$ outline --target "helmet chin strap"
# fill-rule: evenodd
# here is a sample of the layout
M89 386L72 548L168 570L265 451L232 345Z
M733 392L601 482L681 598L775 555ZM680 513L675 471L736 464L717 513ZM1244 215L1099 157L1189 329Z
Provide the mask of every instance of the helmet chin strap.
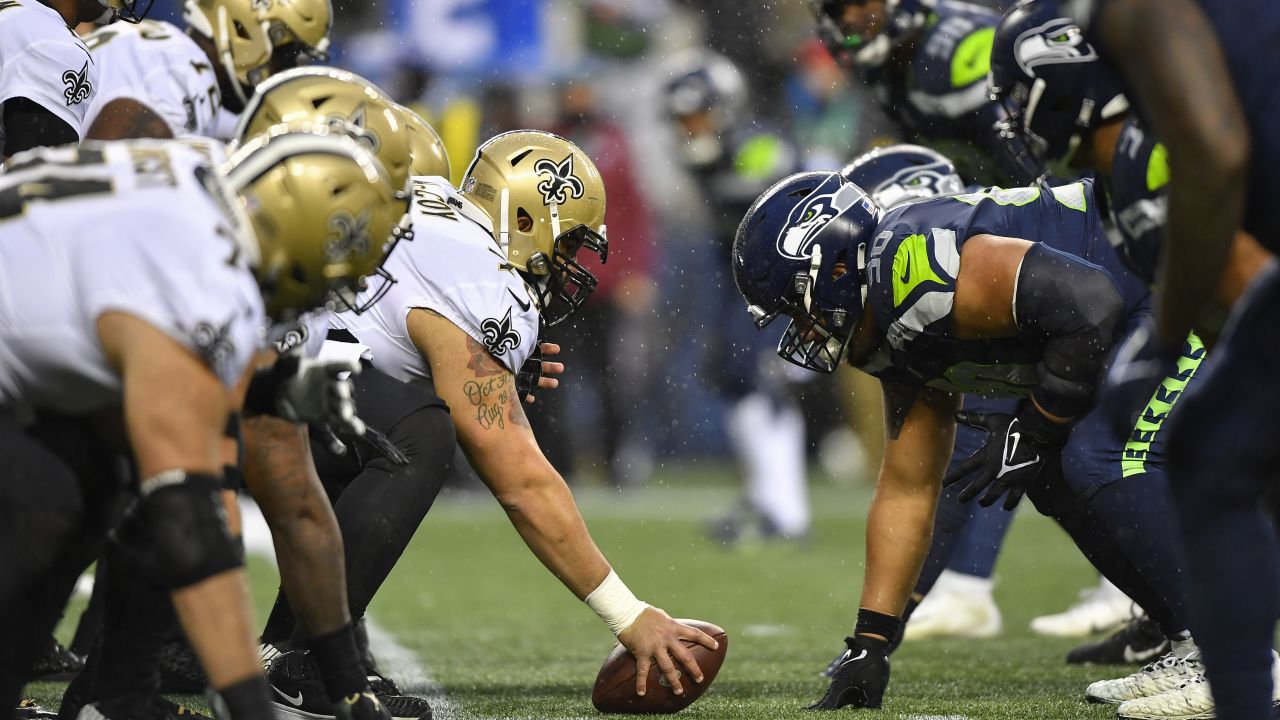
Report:
M864 307L869 290L866 274L866 255L867 247L866 243L859 243L856 254L856 271L858 279L861 298Z
M558 211L558 203L554 199L549 205L551 222L553 245L559 237L561 232L560 218Z
M499 224L498 242L504 254L509 258L510 235L509 226L509 190L504 188L500 191Z
M818 273L822 260L821 246L814 244L808 275L810 282L806 283L803 296L804 308L806 312L812 313L812 289L818 281Z

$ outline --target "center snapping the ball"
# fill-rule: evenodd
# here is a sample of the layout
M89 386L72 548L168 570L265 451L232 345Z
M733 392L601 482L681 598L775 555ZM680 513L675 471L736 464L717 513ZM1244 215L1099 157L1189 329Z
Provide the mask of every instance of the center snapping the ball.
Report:
M727 635L723 629L711 623L696 620L678 619L679 623L699 629L714 638L719 644L718 649L713 651L691 641L683 641L690 649L704 675L702 683L694 682L679 665L684 695L676 695L662 675L656 663L652 664L648 674L646 695L642 697L635 694L636 670L635 659L622 644L616 645L604 662L597 676L592 693L592 701L597 710L605 713L668 714L680 711L701 697L712 683L723 663L728 647Z

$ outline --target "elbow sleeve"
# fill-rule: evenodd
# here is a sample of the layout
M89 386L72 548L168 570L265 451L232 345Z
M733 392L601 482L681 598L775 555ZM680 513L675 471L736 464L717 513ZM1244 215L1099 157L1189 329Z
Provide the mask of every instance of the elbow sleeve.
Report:
M1014 318L1021 331L1039 333L1045 337L1043 357L1037 367L1037 379L1032 396L1044 410L1059 417L1074 418L1088 410L1106 357L1123 327L1126 313L1123 301L1110 275L1104 270L1085 261L1041 244L1035 244L1025 255L1020 268L1015 293Z

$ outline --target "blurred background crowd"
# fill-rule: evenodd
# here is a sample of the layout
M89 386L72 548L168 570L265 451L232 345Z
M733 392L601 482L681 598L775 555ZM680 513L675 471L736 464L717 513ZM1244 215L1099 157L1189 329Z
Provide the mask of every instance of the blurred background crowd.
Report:
M335 0L334 64L368 77L430 120L447 144L457 182L480 141L500 131L527 127L553 130L577 142L599 165L608 190L609 263L596 270L601 284L585 313L546 332L546 339L563 344L568 373L559 392L546 393L529 412L549 457L572 482L608 483L621 487L644 484L662 462L734 458L734 404L762 377L777 377L767 397L804 407L791 418L815 431L805 434L809 457L836 476L858 477L877 464L880 441L879 391L846 368L834 379L810 380L772 364L763 374L740 366L765 361L759 346L776 343L779 327L757 340L727 270L732 233L748 204L772 181L798 169L835 170L868 148L893 141L892 127L855 77L837 66L816 36L809 0L778 0L744 3L737 0ZM737 97L721 99L713 135L739 137L717 177L699 176L698 151L675 116L673 83L689 53L714 50L736 66L743 82ZM181 23L178 4L158 3L155 16Z

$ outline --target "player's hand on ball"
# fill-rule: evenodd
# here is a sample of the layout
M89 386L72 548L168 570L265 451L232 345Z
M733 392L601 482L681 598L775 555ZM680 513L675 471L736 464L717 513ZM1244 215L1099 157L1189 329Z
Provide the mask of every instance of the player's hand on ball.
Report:
M718 647L717 641L709 635L696 628L680 624L660 608L650 607L645 609L632 625L618 635L618 639L636 658L636 695L644 696L648 689L646 685L651 664L656 663L675 694L681 696L684 692L681 667L685 677L699 683L703 681L704 675L692 653L682 640L691 641L713 650Z
M851 705L856 707L877 708L881 707L890 676L889 645L887 641L871 637L858 636L846 638L847 649L835 669L828 689L822 698L805 709L812 710L833 710Z

